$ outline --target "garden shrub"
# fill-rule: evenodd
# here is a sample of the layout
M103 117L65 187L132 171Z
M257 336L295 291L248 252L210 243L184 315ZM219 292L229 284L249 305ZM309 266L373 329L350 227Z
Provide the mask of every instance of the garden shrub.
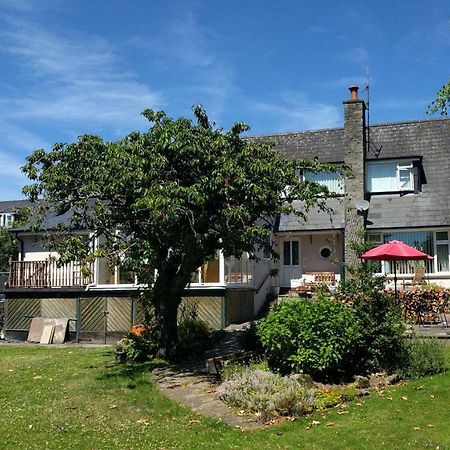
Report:
M427 375L442 373L446 371L445 358L443 344L434 338L421 338L414 336L406 341L406 352L401 362L401 366L398 371L403 378L418 378Z
M209 324L203 320L199 318L198 309L198 300L191 299L185 301L180 305L178 313L178 353L184 353L187 351L191 354L199 353L209 346L209 340L212 330Z
M320 298L314 301L307 299L284 300L273 308L265 319L260 322L257 331L268 359L270 367L279 371L284 374L294 371L307 373L314 377L335 376L342 368L346 359L350 356L355 343L359 338L359 331L353 309L348 307L341 303L325 298Z
M211 328L208 323L200 319L196 318L186 318L179 323L178 328L178 335L180 346L184 348L189 347L196 343L206 340L209 336L211 332Z
M341 282L337 298L352 307L357 324L359 332L351 354L347 361L348 368L357 374L380 371L392 372L398 366L405 353L405 342L404 335L406 327L405 323L402 319L400 309L395 303L395 299L384 290L384 277L374 277L365 267L361 267L356 270L355 276L351 279Z
M315 389L307 388L303 387L294 380L288 377L283 377L267 371L247 367L242 370L238 371L222 384L220 390L220 398L227 403L240 408L247 412L256 413L263 421L278 416L299 416L309 413L314 409L315 403Z
M150 359L156 355L157 349L157 345L154 332L151 327L140 325L133 325L131 328L126 337L119 341L116 346L116 360L123 363L128 362L142 362Z
M261 352L262 348L261 342L257 333L257 328L256 324L253 320L250 324L249 328L242 332L242 334L239 338L239 341L242 347L245 351L252 351Z
M220 373L220 377L222 381L226 381L232 379L246 370L258 370L271 372L270 371L267 360L258 358L249 361L248 363L230 363L225 365Z

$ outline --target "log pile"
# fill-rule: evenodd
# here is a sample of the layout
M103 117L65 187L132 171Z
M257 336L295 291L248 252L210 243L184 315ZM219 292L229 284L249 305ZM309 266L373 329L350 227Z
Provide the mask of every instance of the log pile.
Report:
M440 312L444 306L444 313L449 313L448 299L449 297L449 290L444 288L422 289L418 288L405 291L398 292L399 301L405 318L415 321L420 321L426 323L439 323L441 320L439 312Z

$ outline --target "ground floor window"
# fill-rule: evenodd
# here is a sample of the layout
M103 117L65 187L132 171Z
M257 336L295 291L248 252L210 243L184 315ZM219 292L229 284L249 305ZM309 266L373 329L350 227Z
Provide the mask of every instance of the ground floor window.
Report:
M208 261L193 273L191 279L191 283L216 283L214 284L220 283L220 262L221 256L219 251L214 258Z
M416 267L425 267L428 273L449 273L450 271L449 231L417 230L415 231L400 231L378 232L370 232L367 238L375 244L385 243L394 240L398 240L434 257L434 260L424 261L397 261L397 273L410 275L415 273ZM394 271L394 262L383 262L380 266L380 272L391 275Z

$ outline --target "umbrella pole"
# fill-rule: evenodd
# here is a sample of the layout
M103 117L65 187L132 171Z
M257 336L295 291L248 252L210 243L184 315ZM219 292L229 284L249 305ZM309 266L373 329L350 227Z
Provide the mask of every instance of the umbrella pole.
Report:
M397 276L396 261L394 261L394 297L396 305L398 303L397 294Z

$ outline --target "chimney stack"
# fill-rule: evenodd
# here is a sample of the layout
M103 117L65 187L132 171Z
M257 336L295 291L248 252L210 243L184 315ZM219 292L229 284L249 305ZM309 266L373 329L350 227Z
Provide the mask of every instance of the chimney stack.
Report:
M358 256L352 246L352 242L362 242L362 238L360 232L365 226L365 217L357 211L355 204L365 198L365 158L366 154L365 109L365 105L364 101L358 98L358 86L353 85L349 87L351 94L351 99L344 101L344 144L345 148L344 159L345 163L351 168L351 173L346 175L345 184L346 193L347 195L344 202L345 206L345 224L344 257L345 263L354 267L359 261Z
M352 85L348 87L351 93L351 101L357 101L358 99L358 93L359 87L356 85Z

